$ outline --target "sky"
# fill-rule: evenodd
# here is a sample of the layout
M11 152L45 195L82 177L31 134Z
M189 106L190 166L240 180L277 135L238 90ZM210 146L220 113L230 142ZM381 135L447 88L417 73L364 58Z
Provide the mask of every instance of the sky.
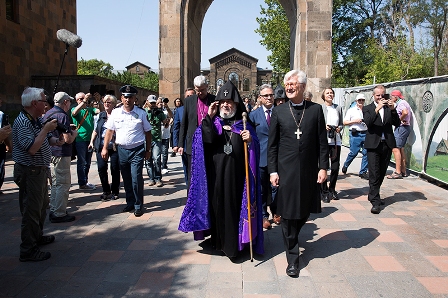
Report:
M158 69L158 46L159 0L77 0L77 33L82 39L82 46L77 50L78 60L98 59L111 64L116 71L122 71L127 66L138 61L154 69ZM263 0L214 0L206 13L202 29L201 62L201 68L209 68L209 59L233 47L253 57L258 59L257 67L273 69L267 60L269 53L260 43L261 36L253 31L259 27L256 18L260 16L260 5L266 6Z

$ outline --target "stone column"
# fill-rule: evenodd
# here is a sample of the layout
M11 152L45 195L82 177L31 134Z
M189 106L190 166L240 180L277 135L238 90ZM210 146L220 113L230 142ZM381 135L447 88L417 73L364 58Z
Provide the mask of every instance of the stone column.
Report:
M312 1L298 0L296 31L293 51L291 53L294 59L293 64L294 69L302 69L307 75L308 79L307 88L314 93L315 99L325 87L330 86L331 82L332 54L331 42L332 28L332 0L316 0ZM291 38L292 43L294 38Z

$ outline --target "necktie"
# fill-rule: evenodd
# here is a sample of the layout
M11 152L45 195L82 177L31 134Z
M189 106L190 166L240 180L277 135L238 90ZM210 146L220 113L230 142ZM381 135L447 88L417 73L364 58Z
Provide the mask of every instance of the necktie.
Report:
M270 122L271 118L270 113L271 111L270 110L266 110L267 116L266 114L266 118L268 126L270 126Z

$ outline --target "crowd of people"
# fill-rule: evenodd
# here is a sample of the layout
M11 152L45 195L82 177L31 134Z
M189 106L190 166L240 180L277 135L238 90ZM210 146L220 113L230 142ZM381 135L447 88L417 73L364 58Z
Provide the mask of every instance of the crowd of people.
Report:
M365 94L358 94L354 103L343 116L342 107L334 103L335 91L329 87L324 89L321 96L322 104L312 101L312 93L306 90L307 77L303 71L293 70L284 75L284 86L264 84L258 88L257 104L241 96L230 80L221 86L216 95L210 94L206 77L201 75L194 78L194 88L187 88L183 99L176 97L172 111L168 99L150 94L139 108L136 88L129 85L122 86L120 99L111 94L102 95L79 92L74 98L64 92L57 92L53 97L54 106L46 111L47 98L42 88L26 88L22 95L22 110L12 126L4 120L8 116L1 112L0 142L1 184L4 176L4 152L12 150L14 165L14 181L19 187L19 201L22 215L20 261L41 261L50 258L50 253L41 251L40 246L51 243L56 239L53 235L42 235L47 206L50 208L49 219L51 223L71 222L76 217L66 211L71 183L70 163L76 150L78 187L86 192L97 188L88 179L93 152L95 152L102 193L99 199L103 201L115 200L120 197L120 184L123 180L125 203L122 212L133 212L136 218L144 214L144 188L143 167L147 169L148 186L163 187L162 176L168 173L169 146L173 157L180 154L187 188L187 200L179 225L179 231L193 232L195 240L207 240L211 246L234 260L246 246L253 253L263 254L264 230L270 230L273 224L281 227L288 265L285 272L291 277L299 274L299 252L298 235L311 214L321 212L321 202L326 203L339 199L336 187L339 170L343 127L348 126L350 150L341 172L346 175L351 162L359 153L363 154L359 177L370 181L368 198L372 205L371 213L379 214L384 203L379 193L392 153L396 161L396 170L386 178L400 179L406 176L404 148L412 120L410 108L399 90L392 90L390 99L381 84L373 88L373 102L365 107ZM50 177L51 194L48 198L48 177ZM8 139L12 133L12 144ZM73 99L77 104L71 107Z

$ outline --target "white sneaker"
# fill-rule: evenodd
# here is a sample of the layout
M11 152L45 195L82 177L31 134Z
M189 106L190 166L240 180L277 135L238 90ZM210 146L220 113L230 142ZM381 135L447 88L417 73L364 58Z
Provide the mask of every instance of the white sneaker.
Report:
M164 174L168 173L170 171L167 169L162 169L161 173Z
M90 183L85 184L87 185L79 186L80 189L92 190L95 190L96 188L96 186Z

